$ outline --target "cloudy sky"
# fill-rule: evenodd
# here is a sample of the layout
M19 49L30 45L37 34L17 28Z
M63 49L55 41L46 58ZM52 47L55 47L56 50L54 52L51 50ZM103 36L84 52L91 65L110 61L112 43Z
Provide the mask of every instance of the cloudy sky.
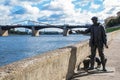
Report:
M101 22L106 18L110 16L116 16L116 14L119 10L120 12L120 0L0 0L0 24L10 24L18 21L29 20L37 21L52 24L87 24L91 23L90 17L91 18L93 16L97 16L99 17L99 21L101 21Z

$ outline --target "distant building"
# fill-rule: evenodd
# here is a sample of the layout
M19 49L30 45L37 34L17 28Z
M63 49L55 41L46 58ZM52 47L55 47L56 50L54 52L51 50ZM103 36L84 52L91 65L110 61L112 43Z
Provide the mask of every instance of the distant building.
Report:
M120 16L120 11L116 13L118 15L116 16L111 16L105 19L105 24L109 22L111 19L115 19Z
M120 14L120 10L118 13L117 11L117 15L119 18Z
M116 16L112 16L105 19L105 24L106 24L112 19L116 19Z

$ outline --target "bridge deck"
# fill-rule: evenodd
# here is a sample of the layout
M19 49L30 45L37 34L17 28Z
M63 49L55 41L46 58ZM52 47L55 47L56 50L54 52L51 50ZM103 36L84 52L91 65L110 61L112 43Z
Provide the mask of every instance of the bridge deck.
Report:
M88 28L90 26L78 25L0 25L1 28L4 29L18 28L24 27L22 28L27 28L31 29L33 27L37 29L50 28L58 28L62 29L66 28L70 29L75 28Z

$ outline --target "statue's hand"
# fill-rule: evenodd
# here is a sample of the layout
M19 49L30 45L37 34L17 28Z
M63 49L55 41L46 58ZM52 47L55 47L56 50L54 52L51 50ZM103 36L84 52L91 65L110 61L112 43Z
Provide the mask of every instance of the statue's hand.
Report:
M104 46L107 48L109 48L107 44Z

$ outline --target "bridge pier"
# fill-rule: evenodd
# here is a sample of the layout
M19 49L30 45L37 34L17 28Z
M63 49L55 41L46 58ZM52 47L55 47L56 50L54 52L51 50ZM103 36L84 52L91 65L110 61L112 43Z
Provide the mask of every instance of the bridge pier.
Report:
M0 36L8 36L8 30L4 30L0 29Z
M39 30L36 30L33 26L32 28L32 36L39 36Z
M66 27L63 31L63 36L68 36L69 34L69 29L67 28Z

